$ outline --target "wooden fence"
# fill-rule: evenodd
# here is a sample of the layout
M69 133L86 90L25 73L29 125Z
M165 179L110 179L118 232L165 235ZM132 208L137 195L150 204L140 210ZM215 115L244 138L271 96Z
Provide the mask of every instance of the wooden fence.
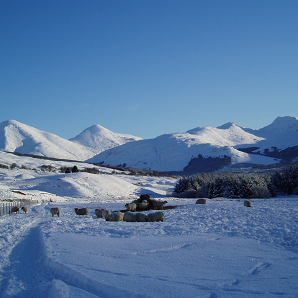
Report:
M11 214L11 209L16 206L20 208L24 206L30 205L38 203L38 200L29 200L23 199L21 200L15 200L11 202L0 202L0 216L4 215Z

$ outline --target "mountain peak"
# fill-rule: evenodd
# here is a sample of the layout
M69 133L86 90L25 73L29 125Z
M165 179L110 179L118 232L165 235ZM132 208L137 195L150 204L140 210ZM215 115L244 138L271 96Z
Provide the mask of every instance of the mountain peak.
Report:
M232 127L239 127L236 123L232 122L227 122L229 123L226 123L222 125L217 127L219 129L228 129Z
M286 116L282 117L278 117L269 125L259 130L260 131L269 131L269 130L275 133L281 132L285 130L294 132L297 131L298 131L298 119L297 117L289 116Z
M105 150L121 145L125 144L125 143L134 141L141 140L141 138L126 134L115 133L102 126L98 124L96 124L86 129L81 133L75 137L69 140L71 141L97 150L98 153Z
M0 123L0 150L5 151L22 153L63 159L84 160L94 154L91 150L80 145L76 145L71 142L59 137L59 136L46 132L42 131L30 126L14 120L8 120Z
M287 125L294 124L298 124L298 118L293 116L285 116L281 117L277 117L272 123L273 124L278 124Z

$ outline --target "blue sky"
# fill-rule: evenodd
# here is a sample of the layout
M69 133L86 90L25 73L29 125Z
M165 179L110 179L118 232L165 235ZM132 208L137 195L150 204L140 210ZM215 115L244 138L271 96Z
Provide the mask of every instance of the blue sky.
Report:
M194 1L140 0L136 1L64 0L0 0L0 122L12 119L68 139L73 137L94 124L99 124L115 132L126 133L145 138L153 138L165 133L182 132L196 127L209 126L216 127L230 121L249 128L258 129L270 124L277 116L298 116L298 1L280 0L210 0Z

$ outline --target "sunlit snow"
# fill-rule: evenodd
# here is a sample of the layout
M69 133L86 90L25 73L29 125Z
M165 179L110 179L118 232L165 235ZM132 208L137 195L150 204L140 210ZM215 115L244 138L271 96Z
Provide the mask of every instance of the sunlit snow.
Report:
M39 169L46 161L22 157L0 152L1 164L9 164L14 160L19 166L23 165L34 170L16 168L12 170L0 169L0 196L2 200L26 198L39 200L39 204L31 205L27 214L22 213L0 216L0 297L7 297L164 297L206 297L210 298L231 297L298 297L298 220L298 197L283 197L267 199L253 199L251 208L244 207L242 200L220 198L216 200L207 200L207 205L197 205L194 199L184 199L166 198L168 205L176 205L175 209L164 210L164 222L109 222L95 216L94 210L99 207L114 210L125 209L125 203L131 201L142 193L149 193L153 198L165 199L166 191L174 186L177 179L166 177L133 176L103 168L101 174L77 173L65 174L44 172ZM73 212L76 207L88 207L90 211L89 215L80 217ZM62 211L60 217L52 217L49 211L51 207L59 207ZM63 162L62 166L72 166L75 164ZM80 170L88 164L77 164ZM11 192L19 189L23 194ZM59 162L51 164L58 168Z

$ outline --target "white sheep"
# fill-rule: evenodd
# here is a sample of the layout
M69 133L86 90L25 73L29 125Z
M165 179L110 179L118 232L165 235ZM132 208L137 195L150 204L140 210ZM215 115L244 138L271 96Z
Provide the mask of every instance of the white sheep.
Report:
M146 214L144 213L137 213L137 222L147 222L148 220L148 218Z
M156 222L163 221L164 217L164 213L160 211L161 212L157 212L148 214L148 219L146 219L150 222Z
M123 220L127 222L136 222L137 220L137 214L133 212L129 211L128 211L124 213L124 217Z
M164 201L152 200L153 208L153 209L158 210L160 210L164 208L164 206L167 202L168 201Z
M141 201L143 202L137 203L137 210L141 211L146 210L147 210L149 206L149 202L146 200Z
M27 213L28 211L28 207L24 206L20 208L22 209L24 213Z
M19 207L15 206L11 208L11 213L19 213Z
M75 213L78 215L88 215L89 211L88 208L84 208L78 209L80 208L75 208Z
M128 211L132 211L132 212L136 211L137 207L137 204L132 202L133 203L126 203L125 206L126 207Z
M59 217L60 213L60 209L57 207L52 208L50 210L50 212L52 215L53 218L55 214Z
M123 213L119 211L117 212L113 212L109 215L107 216L106 221L123 221L124 217L124 213Z
M103 218L107 218L107 216L111 214L111 211L110 211L106 209L95 209L95 213L97 216L98 217Z

